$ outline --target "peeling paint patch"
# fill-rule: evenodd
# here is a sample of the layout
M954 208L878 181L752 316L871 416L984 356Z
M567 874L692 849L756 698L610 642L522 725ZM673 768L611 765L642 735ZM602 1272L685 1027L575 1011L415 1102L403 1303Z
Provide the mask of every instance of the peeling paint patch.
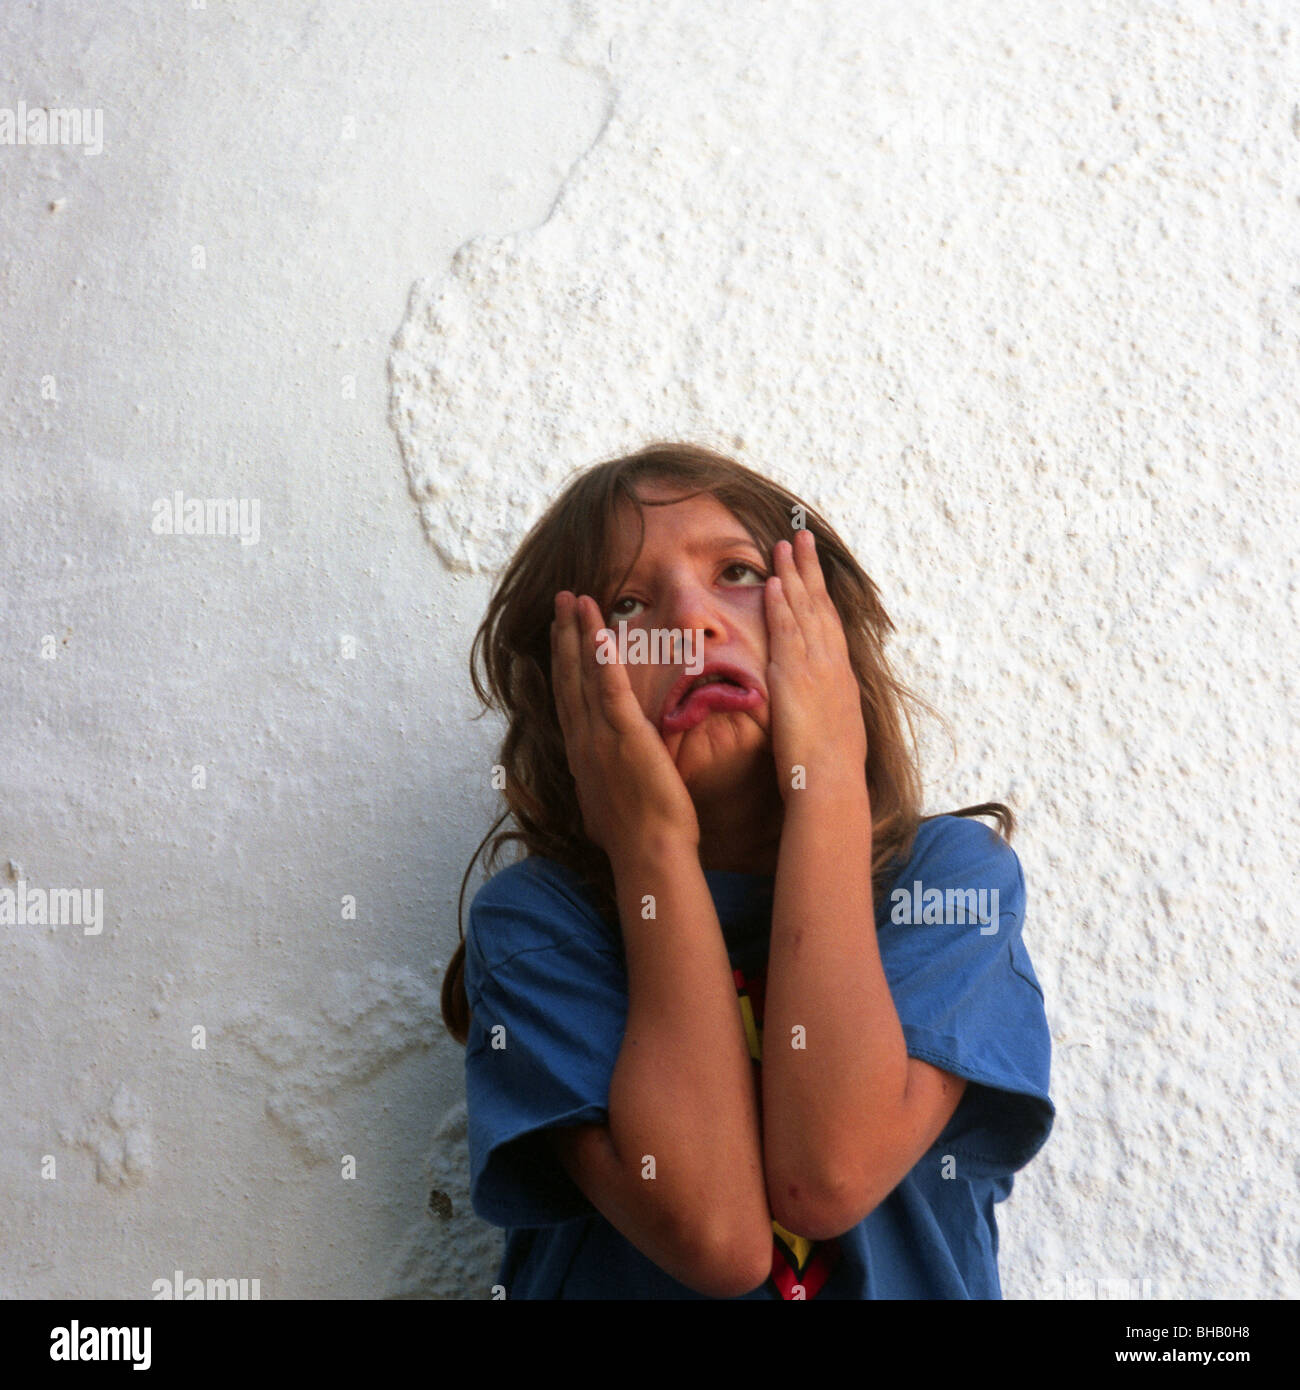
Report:
M426 1188L432 1193L427 1211L411 1223L389 1269L385 1297L392 1299L423 1298L446 1300L489 1299L503 1254L504 1234L477 1218L470 1207L466 1107L464 1101L447 1110L434 1136L425 1163Z
M145 1105L120 1081L106 1105L89 1113L78 1127L60 1134L63 1142L90 1152L94 1159L96 1181L111 1187L133 1187L142 1184L148 1177L153 1165L152 1133Z
M308 1016L295 1016L274 1005L246 1006L221 1027L221 1036L245 1047L263 1065L254 1069L259 1079L271 1078L264 1108L311 1163L337 1159L348 1147L332 1112L342 1094L362 1087L413 1051L429 1048L442 1034L438 988L408 969L374 961L363 976L337 972L326 995Z

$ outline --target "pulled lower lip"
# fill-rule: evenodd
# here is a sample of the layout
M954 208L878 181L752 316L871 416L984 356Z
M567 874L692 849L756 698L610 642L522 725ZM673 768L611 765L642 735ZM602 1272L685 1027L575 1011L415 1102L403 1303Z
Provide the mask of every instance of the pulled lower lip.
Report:
M681 701L676 709L664 715L661 724L661 733L666 734L683 732L696 726L714 712L736 713L753 709L762 703L763 697L761 690L723 682L715 682L692 691Z

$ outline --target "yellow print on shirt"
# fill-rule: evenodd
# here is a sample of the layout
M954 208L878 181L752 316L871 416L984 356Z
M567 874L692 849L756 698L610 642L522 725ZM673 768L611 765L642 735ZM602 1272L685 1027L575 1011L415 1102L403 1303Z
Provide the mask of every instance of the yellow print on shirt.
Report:
M840 1256L840 1248L837 1240L816 1242L794 1234L773 1220L773 1263L770 1277L784 1299L796 1301L813 1298L822 1290ZM765 966L749 974L737 969L733 973L743 1023L751 1057L757 1071L762 1066L762 1039L766 970Z

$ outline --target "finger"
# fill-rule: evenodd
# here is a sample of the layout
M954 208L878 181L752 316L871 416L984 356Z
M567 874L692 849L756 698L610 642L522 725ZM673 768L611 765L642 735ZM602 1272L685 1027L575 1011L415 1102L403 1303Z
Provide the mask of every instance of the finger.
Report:
M597 662L595 654L593 626L589 611L590 600L584 595L576 595L574 603L574 623L577 640L576 653L576 666L583 705L589 717L597 711L599 702L594 693L594 681Z
M800 542L796 536L796 560L812 612L817 615L822 640L830 649L847 648L841 619L828 590L814 534L811 530L805 530L806 540Z
M788 550L782 548L788 565L781 572L784 587L787 592L789 603L797 619L805 630L818 628L820 619L809 586L812 570L819 565L815 554L810 555L812 540L811 532L798 530Z
M820 559L816 546L815 536L811 530L804 529L796 533L794 544L794 556L799 573L809 597L815 603L820 596L828 596Z
M803 631L810 653L819 652L825 656L848 650L840 618L828 593L812 531L804 530L796 533L792 549L792 567L798 579L790 578L790 602Z
M575 612L579 633L579 665L584 706L593 725L610 723L604 688L613 663L600 662L596 649L601 645L602 615L596 601L588 595L581 595L576 598Z
M816 625L805 589L797 569L793 555L793 549L789 542L782 541L774 548L773 561L780 583L777 590L789 615L792 633L796 635L805 657L814 643Z
M642 712L633 692L626 669L616 656L617 647L612 630L603 627L599 608L594 599L583 597L585 619L583 646L584 681L593 713L598 712L605 722L622 732L636 724ZM615 656L614 660L602 662L597 653L603 631L608 633L609 654Z
M576 730L576 725L584 710L581 688L577 627L575 621L573 595L568 591L560 591L555 600L556 614L551 630L552 668L552 684L559 716L567 747Z
M807 653L803 637L786 597L781 576L770 576L765 585L765 611L768 623L769 641L769 662L777 665L802 663L806 661Z

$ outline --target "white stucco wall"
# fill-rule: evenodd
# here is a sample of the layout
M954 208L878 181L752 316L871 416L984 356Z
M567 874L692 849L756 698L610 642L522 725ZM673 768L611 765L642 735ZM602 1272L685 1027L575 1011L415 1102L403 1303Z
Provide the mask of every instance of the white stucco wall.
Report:
M161 1276L258 1277L263 1297L486 1296L498 1237L467 1214L460 1050L442 1033L437 1004L464 866L491 818L495 723L473 722L467 651L498 567L571 470L662 435L701 440L779 478L828 513L884 592L901 675L950 719L958 751L927 730L927 809L1011 800L1029 892L1026 936L1053 1023L1056 1132L1001 1211L1003 1284L1008 1297L1085 1296L1103 1279L1149 1297L1298 1296L1295 1171L1296 524L1300 28L1283 0L1078 5L1025 0L866 6L855 0L393 5L286 3L202 7L48 5L0 13L0 104L101 109L103 147L0 145L4 646L0 675L0 885L102 889L103 929L7 924L0 1012L4 1296L148 1297ZM175 493L258 502L259 539L154 534L153 502Z

